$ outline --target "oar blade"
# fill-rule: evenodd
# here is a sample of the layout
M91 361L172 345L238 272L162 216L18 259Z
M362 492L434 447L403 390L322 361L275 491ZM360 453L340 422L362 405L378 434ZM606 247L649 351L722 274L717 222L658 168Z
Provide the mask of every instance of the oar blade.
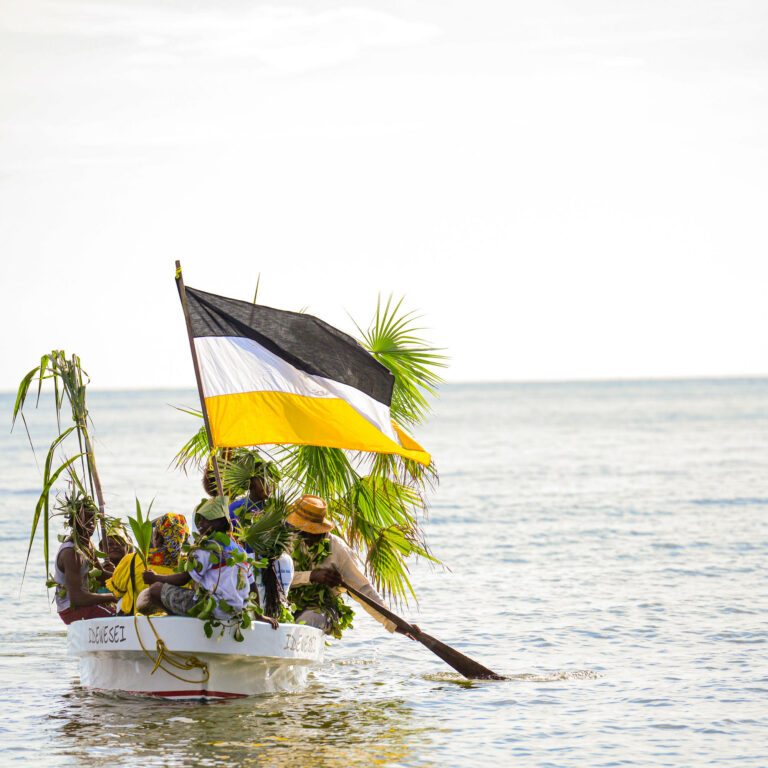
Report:
M484 680L503 680L508 679L496 673L444 643L423 632L414 637L420 642L466 678Z

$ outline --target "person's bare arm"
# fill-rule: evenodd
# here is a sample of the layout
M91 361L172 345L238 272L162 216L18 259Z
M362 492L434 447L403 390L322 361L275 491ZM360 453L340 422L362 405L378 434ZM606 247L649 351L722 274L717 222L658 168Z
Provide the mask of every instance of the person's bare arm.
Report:
M187 572L168 574L158 574L151 570L145 570L141 576L145 584L150 585L156 583L165 583L176 586L183 586L190 582L191 578L190 574Z
M105 563L104 565L96 566L100 568L100 574L96 577L98 582L102 584L105 584L107 580L113 577L114 573L114 569L111 564Z
M276 619L266 616L257 614L254 618L258 621L269 623L274 630L277 630L279 625L278 621Z
M71 607L84 607L116 602L117 598L112 593L92 593L82 589L79 557L72 548L66 548L58 556L59 564L64 573L65 586Z

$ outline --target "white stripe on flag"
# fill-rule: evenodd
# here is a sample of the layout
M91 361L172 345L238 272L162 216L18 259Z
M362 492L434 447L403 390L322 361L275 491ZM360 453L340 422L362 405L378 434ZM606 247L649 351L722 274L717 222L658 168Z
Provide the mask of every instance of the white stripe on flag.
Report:
M204 397L210 397L260 391L281 392L316 398L334 398L344 400L363 417L399 446L400 442L392 426L389 408L357 389L330 379L305 373L297 369L253 340L240 337L219 337L207 336L194 338L203 385Z

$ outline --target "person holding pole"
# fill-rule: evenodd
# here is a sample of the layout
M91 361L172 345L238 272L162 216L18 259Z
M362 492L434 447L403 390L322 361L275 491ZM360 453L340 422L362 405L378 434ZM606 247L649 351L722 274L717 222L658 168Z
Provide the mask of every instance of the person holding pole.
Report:
M297 538L294 549L294 560L311 564L312 568L295 571L291 587L291 595L294 600L306 585L317 584L326 586L336 600L343 590L342 581L384 608L383 600L364 574L362 564L348 545L339 537L329 532L336 526L327 517L327 504L322 498L307 494L298 499L285 522L297 529ZM339 604L334 605L335 600L321 599L318 604L302 607L295 616L295 622L317 627L327 634L336 634L339 627ZM377 611L370 605L353 596L358 603L389 632L400 632L396 624ZM298 598L299 605L307 601Z

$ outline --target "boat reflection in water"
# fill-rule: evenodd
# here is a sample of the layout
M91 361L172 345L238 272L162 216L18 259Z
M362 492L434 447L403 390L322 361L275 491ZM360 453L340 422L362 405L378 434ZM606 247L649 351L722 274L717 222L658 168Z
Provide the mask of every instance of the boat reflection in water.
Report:
M206 705L134 697L120 694L98 694L78 688L63 697L63 710L49 718L54 724L49 745L50 765L113 766L127 764L135 766L214 766L255 765L307 768L401 764L423 753L431 729L425 727L402 700L389 698L360 701L352 690L346 698L338 688L327 688L314 679L300 694L278 693L240 699L220 701Z

